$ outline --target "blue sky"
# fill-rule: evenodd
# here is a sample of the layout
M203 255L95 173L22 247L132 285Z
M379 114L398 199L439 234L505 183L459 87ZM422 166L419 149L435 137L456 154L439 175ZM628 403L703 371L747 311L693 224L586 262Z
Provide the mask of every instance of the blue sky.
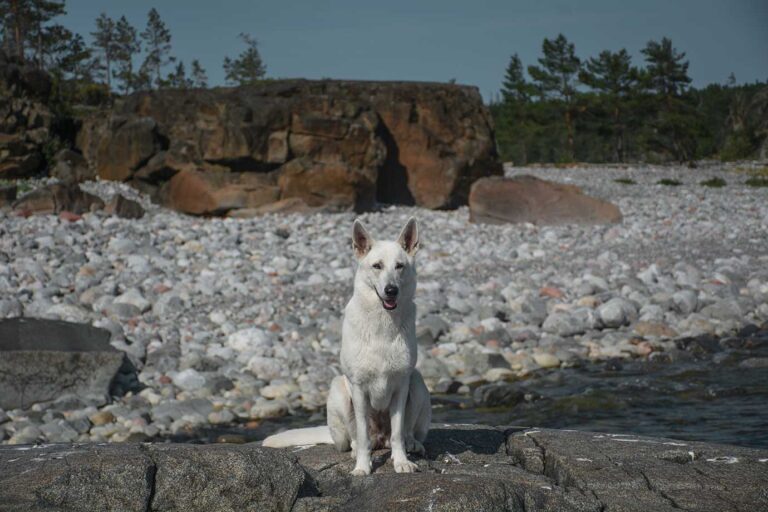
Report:
M532 1L378 0L204 0L66 0L68 13L60 22L89 39L96 18L102 11L115 18L124 15L140 30L144 27L148 10L155 6L173 34L173 54L188 64L194 58L199 59L207 71L212 86L225 83L221 63L225 56L236 56L243 48L236 35L243 31L257 37L269 77L287 77L446 81L455 78L458 82L478 86L486 99L498 91L511 53L518 52L525 65L533 64L540 55L542 39L562 33L575 44L577 53L583 59L604 50L626 48L640 64L640 50L648 40L669 36L677 48L687 53L695 86L724 81L732 71L740 83L768 79L768 0L656 0L630 1L612 0Z

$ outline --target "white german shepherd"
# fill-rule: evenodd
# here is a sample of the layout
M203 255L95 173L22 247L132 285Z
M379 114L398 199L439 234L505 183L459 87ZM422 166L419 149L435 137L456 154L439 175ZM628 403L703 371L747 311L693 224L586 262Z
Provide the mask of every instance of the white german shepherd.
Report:
M419 245L418 227L415 219L410 218L396 241L374 241L359 221L355 221L352 235L354 251L358 261L354 284L354 293L345 310L342 333L341 364L343 374L332 381L327 402L327 416L328 426L291 430L268 437L262 444L270 448L311 444L333 443L339 451L351 450L356 462L352 475L366 475L371 473L371 450L390 446L395 471L403 473L414 472L418 466L407 459L406 451L424 454L423 442L427 435L431 419L431 407L429 393L420 374L416 369L415 307L416 271L414 257Z

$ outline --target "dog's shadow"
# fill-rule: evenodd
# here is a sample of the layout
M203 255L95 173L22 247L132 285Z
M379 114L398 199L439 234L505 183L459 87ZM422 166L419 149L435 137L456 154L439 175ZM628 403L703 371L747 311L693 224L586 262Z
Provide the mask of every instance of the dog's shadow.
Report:
M470 425L453 425L445 427L434 426L430 430L424 444L426 452L425 456L427 460L437 461L452 457L470 459L484 459L497 454L505 450L506 436L504 430Z
M420 471L432 471L435 466L470 464L483 464L491 462L496 459L498 454L506 452L506 436L508 432L504 429L470 425L438 425L432 425L424 445L425 455L409 454L409 459L417 463ZM291 448L291 452L309 469L325 474L326 470L333 468L334 473L348 473L355 464L350 452L338 453L332 445L321 445L308 449L304 447ZM391 457L391 449L374 450L371 458L373 474L387 473L395 471L389 461Z

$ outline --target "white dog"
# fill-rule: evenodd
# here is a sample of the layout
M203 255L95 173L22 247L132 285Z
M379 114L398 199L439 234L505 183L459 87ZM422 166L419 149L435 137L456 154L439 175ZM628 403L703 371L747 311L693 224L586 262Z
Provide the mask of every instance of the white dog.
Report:
M264 439L264 446L279 447L308 444L333 443L339 451L351 450L356 462L352 475L371 474L371 450L390 446L395 472L414 472L418 467L407 459L406 451L424 453L423 442L427 435L431 419L430 397L420 373L416 370L415 307L416 272L414 258L419 245L418 226L412 217L403 229L397 241L374 241L359 221L355 221L353 228L353 246L358 262L353 295L345 310L342 334L341 361L343 374L332 381L327 404L328 426L287 431Z

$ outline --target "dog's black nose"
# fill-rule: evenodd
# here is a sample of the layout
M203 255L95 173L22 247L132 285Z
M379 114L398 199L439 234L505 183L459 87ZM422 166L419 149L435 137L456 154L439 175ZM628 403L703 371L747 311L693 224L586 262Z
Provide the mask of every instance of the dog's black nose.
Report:
M386 296L389 297L396 297L399 291L398 287L390 284L385 287L384 291Z

